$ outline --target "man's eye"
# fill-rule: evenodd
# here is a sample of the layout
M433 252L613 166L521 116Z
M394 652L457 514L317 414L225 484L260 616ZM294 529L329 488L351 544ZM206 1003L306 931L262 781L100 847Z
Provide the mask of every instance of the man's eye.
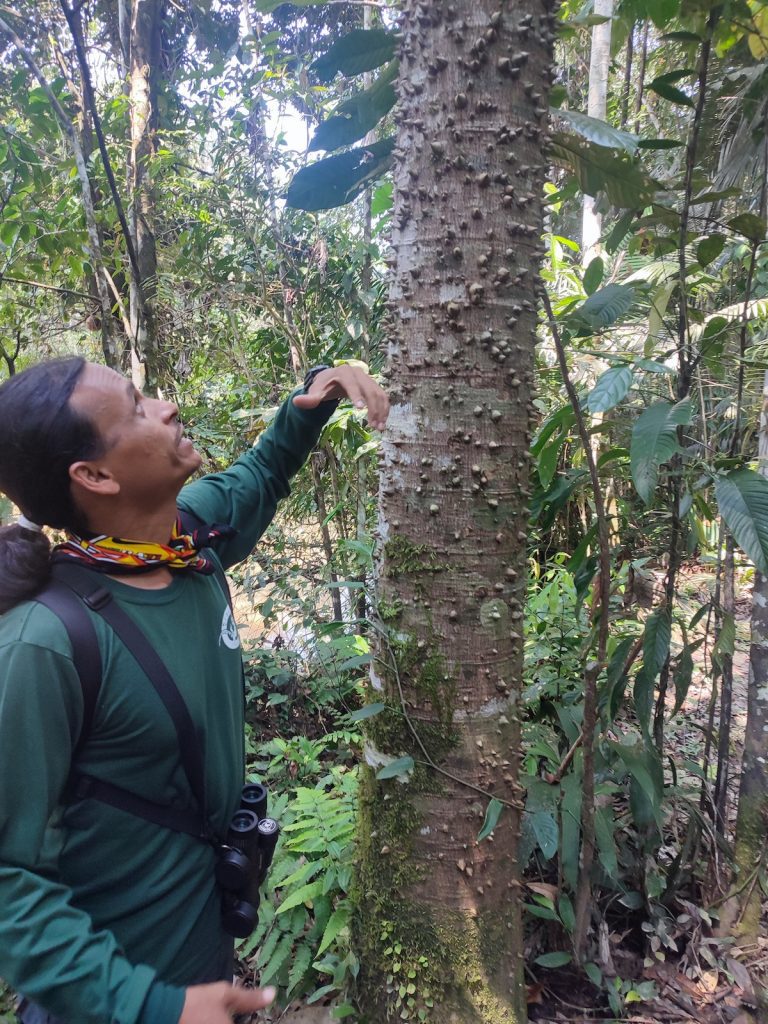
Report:
M145 412L141 396L137 394L135 397L135 408L137 415L144 416Z

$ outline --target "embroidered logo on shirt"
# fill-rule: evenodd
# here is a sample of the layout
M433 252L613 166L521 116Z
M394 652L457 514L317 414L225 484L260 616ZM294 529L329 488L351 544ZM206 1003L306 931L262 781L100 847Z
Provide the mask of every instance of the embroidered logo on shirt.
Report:
M230 608L228 605L225 609L222 620L219 644L223 644L228 648L233 650L240 647L240 642L239 633Z

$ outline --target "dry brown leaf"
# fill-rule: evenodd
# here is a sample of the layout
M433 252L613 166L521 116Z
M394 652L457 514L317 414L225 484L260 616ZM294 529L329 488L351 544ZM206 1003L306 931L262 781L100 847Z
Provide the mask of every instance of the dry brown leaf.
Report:
M556 900L558 893L558 887L552 884L540 882L526 882L525 884L528 889L535 893L551 900L554 902Z

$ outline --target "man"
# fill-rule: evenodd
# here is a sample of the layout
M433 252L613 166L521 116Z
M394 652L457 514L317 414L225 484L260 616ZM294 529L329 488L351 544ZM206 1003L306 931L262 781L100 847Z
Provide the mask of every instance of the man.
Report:
M0 486L23 511L19 524L0 530L0 693L0 976L24 995L23 1024L225 1024L233 1013L252 1012L269 1004L275 993L231 986L232 942L221 926L221 895L213 879L217 855L211 843L144 819L71 787L73 763L81 776L130 791L136 798L185 813L198 805L180 756L178 734L151 681L105 621L91 612L103 665L98 700L84 739L85 698L67 632L58 617L34 598L56 565L83 565L138 626L171 675L195 728L204 777L203 809L212 833L223 835L239 800L244 767L240 652L229 606L214 571L246 558L272 518L278 501L289 492L288 481L306 459L337 400L348 396L381 429L389 412L387 396L369 376L353 366L311 370L303 390L285 402L257 445L226 470L182 486L201 464L200 456L183 433L175 404L144 397L118 373L77 359L38 365L0 386ZM179 508L213 529L185 534L177 518ZM68 540L51 551L40 524L67 530Z

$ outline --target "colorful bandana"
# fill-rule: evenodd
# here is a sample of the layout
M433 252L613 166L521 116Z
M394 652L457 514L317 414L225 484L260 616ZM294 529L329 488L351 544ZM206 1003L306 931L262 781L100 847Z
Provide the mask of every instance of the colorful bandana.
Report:
M233 527L218 524L202 526L191 533L182 533L181 518L176 519L168 545L149 542L127 540L103 535L88 537L81 537L72 533L67 533L67 541L58 545L53 549L52 562L75 561L96 571L114 575L147 573L163 567L176 571L189 570L209 575L215 571L215 564L200 553L203 548L209 547L217 540L233 536L237 532Z

